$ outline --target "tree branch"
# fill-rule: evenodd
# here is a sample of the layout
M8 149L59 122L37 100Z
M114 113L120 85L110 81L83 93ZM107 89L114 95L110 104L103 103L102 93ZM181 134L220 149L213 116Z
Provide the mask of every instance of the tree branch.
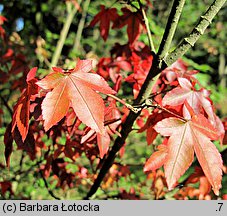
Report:
M6 100L5 99L0 93L0 98L3 102L3 103L8 110L11 115L13 115L13 111Z
M57 46L52 58L51 63L49 67L51 69L52 66L56 66L60 57L67 35L69 31L70 26L77 11L77 8L70 2L66 2L67 9L68 13L62 30L60 34L60 37L58 41ZM77 3L80 4L81 0Z
M123 146L128 135L132 130L133 123L140 114L140 110L137 114L131 111L130 112L124 123L122 124L121 137L119 135L115 140L114 144L102 166L100 171L95 181L87 195L84 199L89 199L97 190L106 174L112 165L116 156L116 155L121 148ZM144 83L143 84L138 96L132 105L137 105L143 103L149 96L155 81L155 77L163 70L169 66L173 63L187 51L178 53L177 54L173 53L173 58L171 53L167 56L167 60L160 61L160 56L154 54L154 58L151 69L148 74ZM226 0L215 0L208 10L205 15L201 17L199 24L195 28L197 29L203 27L201 32L204 32L206 27L207 27L213 18L222 7ZM160 44L159 53L164 55L165 51L169 46L163 46L162 49ZM192 46L186 43L187 50ZM167 36L168 40L172 40L172 36ZM177 8L172 8L172 11L177 10ZM167 24L166 28L171 28ZM198 39L201 34L200 33L198 37L195 41ZM175 3L172 7L177 6ZM169 33L172 35L174 32ZM174 25L171 23L172 27ZM172 21L175 22L175 20ZM191 40L190 43L191 45Z
M44 182L45 186L48 191L48 192L50 195L52 197L57 200L60 200L60 198L55 195L51 189L50 190L47 182L41 170L39 171L41 172L39 172Z
M80 43L83 29L85 24L85 20L86 18L87 12L90 2L90 0L86 0L84 3L83 8L82 16L79 23L76 36L74 43L73 49L78 50L79 50L80 46Z
M149 42L150 47L151 51L155 52L155 49L151 34L151 33L148 20L144 9L142 7L142 13L146 28Z
M161 43L159 47L158 54L160 59L162 60L168 54L172 40L176 30L177 24L178 26L179 19L181 15L185 2L185 0L174 0L172 8L168 19L163 37Z
M168 55L165 60L164 59L166 65L170 65L174 63L177 59L184 55L188 50L190 48L194 46L194 45L201 35L203 35L206 29L211 23L213 19L222 7L226 1L227 0L215 0L208 9L204 15L200 17L200 19L198 23L191 32L188 37L184 38L181 43L177 46L175 50Z

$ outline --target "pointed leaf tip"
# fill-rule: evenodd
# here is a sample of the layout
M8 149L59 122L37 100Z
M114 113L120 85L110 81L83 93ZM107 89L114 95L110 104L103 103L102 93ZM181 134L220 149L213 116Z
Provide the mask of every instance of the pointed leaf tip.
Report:
M209 139L216 139L219 137L217 131L209 122L203 115L194 115L190 121L184 122L179 119L171 117L172 118L167 118L157 123L154 128L158 132L165 136L170 136L168 143L168 158L164 165L165 175L169 190L173 189L176 182L184 173L189 167L192 163L194 158L194 150L205 175L212 186L215 194L218 194L221 187L222 173L222 168L223 164L221 156L214 144Z
M88 73L92 67L91 60L78 60L76 68L69 71L69 73L61 73L59 69L54 69L55 71L36 83L38 85L43 88L47 90L51 90L46 96L42 103L42 111L44 122L44 127L46 131L50 129L53 125L58 123L66 114L70 106L74 109L75 113L82 122L99 133L103 134L104 128L104 103L102 97L95 91L101 92L105 94L116 93L109 86L107 82L100 76L98 74Z
M158 147L158 151L154 152L147 161L144 166L143 172L144 170L144 172L151 171L155 170L159 168L166 162L168 154L167 151L167 147L164 145L159 145Z
M28 72L26 81L28 82L33 79L34 79L37 71L38 67L35 67L33 68Z

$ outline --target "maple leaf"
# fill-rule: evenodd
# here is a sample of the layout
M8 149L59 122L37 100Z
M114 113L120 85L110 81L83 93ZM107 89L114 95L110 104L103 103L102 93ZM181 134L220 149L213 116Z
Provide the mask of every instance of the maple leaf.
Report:
M126 25L127 25L127 32L129 39L129 43L132 44L133 44L135 40L139 37L140 33L140 25L144 25L143 19L141 14L139 11L135 12L133 12L126 8L122 8L123 15L118 18L114 23L113 28L121 28Z
M28 64L25 59L25 56L22 54L18 54L12 59L11 63L11 67L9 73L12 74L17 74L21 72L28 71L29 71L29 67L27 66Z
M34 161L36 152L35 143L36 143L33 135L33 131L30 129L29 129L25 140L22 140L21 134L20 133L18 129L18 127L16 127L13 134L13 137L18 147L18 149L21 149L27 152L29 155L32 161L33 159Z
M212 124L214 124L215 120L215 118L213 108L211 103L204 95L203 91L196 91L193 87L189 80L185 78L178 78L179 84L180 86L175 88L169 92L165 95L162 102L163 106L168 105L173 106L177 106L183 104L186 100L193 109L196 115L197 114L201 113L201 108L203 108L207 114ZM186 111L185 109L184 112Z
M186 183L186 185L195 183L199 182L200 183L199 190L194 188L194 194L195 196L197 192L199 196L199 197L197 198L202 199L210 193L211 187L211 186L208 180L204 175L204 173L200 167L196 166L195 169L194 173L190 175Z
M27 87L22 94L20 98L14 108L14 111L12 123L12 131L14 131L16 124L22 137L22 141L24 141L26 138L28 131L29 126L30 100L31 96L37 94L38 92L38 86L34 83L38 80L34 78L37 70L37 67L35 67L31 69L27 75L27 79L26 81L27 83Z
M7 22L7 19L5 17L0 15L0 35L0 36L3 40L5 36L5 29L1 27L1 25L3 25L6 20Z
M0 64L6 64L8 62L12 61L13 58L15 58L14 54L15 55L13 50L9 48L3 53L5 54L1 55L0 60ZM3 73L2 75L3 71L1 71L1 79L3 75Z
M103 5L101 5L101 10L94 18L91 22L90 25L92 27L96 25L96 23L100 22L100 31L102 38L103 38L105 42L108 36L110 25L110 21L115 21L118 17L118 16L116 8L105 8L105 6Z
M171 85L173 84L176 79L176 78L180 77L187 78L188 80L192 79L193 81L198 82L193 76L194 75L198 73L198 71L194 70L188 70L188 66L187 65L182 59L178 59L177 61L173 63L170 67L166 68L161 74L166 76L166 80L162 80L164 81Z
M97 136L97 142L100 154L100 158L103 158L104 156L107 152L109 148L109 146L111 139L111 135L112 137L115 133L116 134L120 135L116 130L119 126L121 122L120 118L120 114L116 106L114 101L111 101L111 102L108 107L105 107L105 119L104 126L105 124L104 132L103 134L97 133L96 134L94 130L89 129L86 134L82 137L81 142L81 144L88 142L90 142L92 143Z
M2 196L4 197L6 192L8 192L6 191L10 192L10 195L14 195L14 193L12 187L12 182L8 181L2 181L0 182L1 192Z
M78 60L77 67L66 72L60 68L53 68L54 72L48 75L40 81L35 83L44 89L51 90L46 96L42 103L42 113L44 121L44 127L45 131L49 130L52 126L58 123L66 114L69 108L72 107L79 119L88 126L95 130L97 132L103 133L104 129L104 103L100 95L96 91L101 92L105 94L112 94L116 92L111 89L105 80L100 76L98 74L88 73L92 68L92 60Z
M158 111L153 111L151 115L150 114L144 126L138 130L138 133L140 133L146 130L146 138L148 145L152 144L153 142L156 138L158 134L154 128L154 127L157 123L163 119L171 116L172 115L166 112L159 113Z
M166 162L167 158L167 146L165 145L159 145L158 147L158 151L154 152L151 156L147 161L145 164L144 168L144 172L152 170L155 170L159 168Z
M128 76L125 80L126 81L134 84L133 88L134 98L136 98L147 75L149 71L152 64L153 56L151 55L147 46L146 46L140 51L142 52L132 52L132 55L130 59L133 66L133 73Z
M107 132L106 128L104 128L103 134L98 133L98 131L96 134L94 130L88 130L88 132L83 136L81 140L81 144L87 143L91 143L95 142L96 137L97 138L97 142L100 155L100 159L101 157L102 159L107 152L109 148L110 140L111 142L109 134Z
M180 86L175 88L169 92L165 95L162 101L163 106L168 105L173 106L177 106L183 104L184 104L183 109L184 117L189 118L190 118L190 115L187 108L186 108L185 104L188 103L193 110L195 114L205 113L208 115L208 118L210 122L218 131L218 132L221 144L224 136L224 127L220 119L215 115L213 107L211 101L206 97L208 93L207 92L206 90L202 89L198 91L194 89L194 87L188 79L184 78L178 78L178 81Z
M5 18L5 17L0 15L0 25L3 25L6 20L7 22L7 18Z
M97 133L97 141L99 149L100 154L100 158L103 158L104 156L107 152L109 148L110 140L111 142L110 137L106 131L104 134Z
M9 167L10 163L10 156L13 150L13 136L11 132L12 127L12 123L11 123L7 126L4 136L5 152L4 151L6 163L7 167Z
M224 144L227 145L227 118L226 118L224 119L223 120L223 124L222 124L224 128L223 141Z
M184 121L178 118L173 117L167 118L157 123L154 128L159 133L164 136L170 136L168 143L168 153L167 160L164 166L168 187L171 190L176 182L184 172L188 169L192 162L194 158L194 151L203 170L206 176L213 188L214 192L217 196L221 187L222 171L222 161L221 156L216 148L210 139L214 140L219 138L217 131L211 124L203 115L199 114L200 115L195 115L190 119L192 120Z

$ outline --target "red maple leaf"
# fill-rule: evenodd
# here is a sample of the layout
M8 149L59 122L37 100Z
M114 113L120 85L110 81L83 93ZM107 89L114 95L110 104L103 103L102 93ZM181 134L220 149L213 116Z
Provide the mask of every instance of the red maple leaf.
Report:
M82 144L88 142L93 143L96 138L97 138L97 142L100 154L100 156L102 159L107 152L108 151L111 140L111 136L115 135L113 134L117 134L119 135L116 129L118 128L121 122L120 118L120 114L117 108L116 107L115 102L112 101L108 107L105 107L105 121L104 123L105 127L104 132L103 134L97 133L96 134L94 130L89 129L86 134L82 137L81 142Z
M105 8L105 6L103 5L101 5L101 10L94 18L91 22L90 25L91 27L95 26L99 21L100 23L100 31L102 38L103 38L105 42L108 36L110 25L110 21L114 21L113 22L118 18L118 16L116 8Z
M203 198L210 193L211 187L211 186L208 180L204 175L204 173L201 168L196 166L195 169L194 173L191 175L189 177L186 183L187 186L188 184L193 183L200 182L199 190L194 188L195 192L197 192L199 196L199 199L201 199Z
M22 140L22 138L21 134L18 129L18 127L16 127L13 134L13 137L17 145L18 149L21 149L28 153L32 161L33 159L34 161L36 154L36 142L33 133L33 131L29 128L27 133L26 138L25 140Z
M10 163L10 156L13 150L13 134L11 132L12 127L12 123L11 123L7 126L4 136L5 152L4 151L6 163L7 167L9 167Z
M0 36L3 40L5 36L5 31L0 25Z
M6 20L7 22L7 19L5 17L0 15L0 35L0 36L3 40L5 36L5 29L1 27L1 25L3 25Z
M3 25L6 20L7 22L7 18L5 18L5 17L0 15L0 25Z
M129 39L129 43L132 44L133 44L135 40L139 37L140 33L140 25L144 26L144 23L143 18L140 12L141 11L133 12L126 8L122 8L123 15L118 18L114 23L113 28L121 28L126 25L127 25L127 32Z
M172 115L166 112L163 112L161 113L155 110L156 111L153 111L151 115L150 114L144 126L137 131L140 133L146 130L146 138L148 145L152 144L153 142L156 138L158 134L154 128L154 127L159 121L163 120L163 119L171 116Z
M119 134L116 129L118 128L121 122L120 118L120 114L114 102L111 102L109 106L105 108L105 132L103 135L99 133L97 133L97 141L101 158L105 157L104 156L107 152L109 148L109 145L111 140L111 136L112 136L115 134Z
M221 156L215 146L209 139L215 140L219 138L217 131L211 124L203 115L199 114L200 115L195 115L190 119L192 120L184 121L178 118L173 117L167 118L157 123L154 128L159 133L164 136L170 136L167 146L168 146L168 153L167 160L164 165L166 179L167 179L168 188L171 190L176 182L184 173L189 167L193 161L194 157L194 150L205 175L212 186L215 194L218 195L221 187L222 173L222 161Z
M13 120L12 121L12 131L14 131L16 124L17 126L19 131L21 135L23 141L24 141L27 135L29 126L30 100L31 96L37 94L38 92L38 86L34 83L38 80L35 78L36 70L37 72L37 67L35 67L30 70L27 76L27 81L26 79L27 84L27 88L25 89L17 103L14 108Z
M4 199L4 197L6 192L9 191L12 196L14 193L12 187L12 182L8 181L1 181L0 183L1 193Z
M102 77L97 74L92 73L88 73L92 68L92 60L79 60L75 68L67 71L65 71L60 68L53 68L54 72L48 75L40 81L37 82L37 85L47 90L51 90L46 96L42 103L42 113L44 121L44 125L45 131L49 130L52 126L58 123L66 114L69 108L72 107L80 120L88 126L95 130L96 132L103 133L104 129L104 103L100 95L95 91L101 92L105 94L112 94L116 92L111 89L107 83Z
M166 94L162 102L163 106L168 105L173 106L177 106L183 104L184 104L186 100L190 106L191 106L195 113L196 114L197 114L201 113L202 109L203 108L212 124L214 124L215 120L213 108L211 103L205 96L203 90L199 91L195 90L194 86L192 85L188 79L184 78L178 78L179 84L180 86L175 88ZM184 112L186 112L185 106L184 108Z
M21 72L28 71L29 71L29 69L27 65L28 65L25 59L25 56L23 54L19 54L17 55L12 59L11 64L11 68L9 72L11 74L17 74Z
M223 142L226 146L227 144L227 118L223 119L224 131L224 135Z
M152 170L153 171L159 168L166 162L168 153L167 152L167 146L162 144L158 146L158 151L154 152L151 156L147 161L145 164L144 168L144 172Z
M203 113L207 115L210 122L218 131L219 136L221 144L224 136L224 127L220 119L215 115L213 106L211 102L207 97L207 91L203 89L197 90L196 90L194 86L188 79L184 78L178 78L178 81L180 86L175 88L166 94L162 102L163 105L177 106L183 104L184 104L183 108L184 116L188 118L189 117L190 119L190 115L187 108L186 109L185 103L188 103L192 108L194 113L197 114Z
M174 196L174 198L178 200L192 199L206 200L211 199L211 193L210 195L211 190L211 186L208 180L205 176L203 171L202 171L201 167L197 166L195 166L194 171L188 178L186 182L182 185L184 185ZM199 188L195 187L195 184L199 184Z
M164 82L168 84L172 85L176 79L176 78L180 77L187 78L188 80L192 79L193 81L197 82L199 81L192 76L196 74L200 71L192 70L188 70L188 66L182 59L178 59L177 61L173 63L170 67L166 68L162 73L163 76L164 74L165 79L163 79Z

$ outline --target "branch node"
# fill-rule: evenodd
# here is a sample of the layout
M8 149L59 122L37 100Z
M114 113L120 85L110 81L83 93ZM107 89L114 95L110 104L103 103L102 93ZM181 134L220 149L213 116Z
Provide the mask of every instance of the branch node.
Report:
M195 29L200 35L204 34L205 29L204 31L201 29L197 27L195 27Z
M126 104L126 107L135 113L137 113L141 111L141 108L137 108L133 106Z
M192 44L189 38L184 38L184 39L186 42L187 43L192 47L194 46L193 42Z
M209 22L210 25L212 22L211 20L207 18L207 16L202 15L201 18Z

